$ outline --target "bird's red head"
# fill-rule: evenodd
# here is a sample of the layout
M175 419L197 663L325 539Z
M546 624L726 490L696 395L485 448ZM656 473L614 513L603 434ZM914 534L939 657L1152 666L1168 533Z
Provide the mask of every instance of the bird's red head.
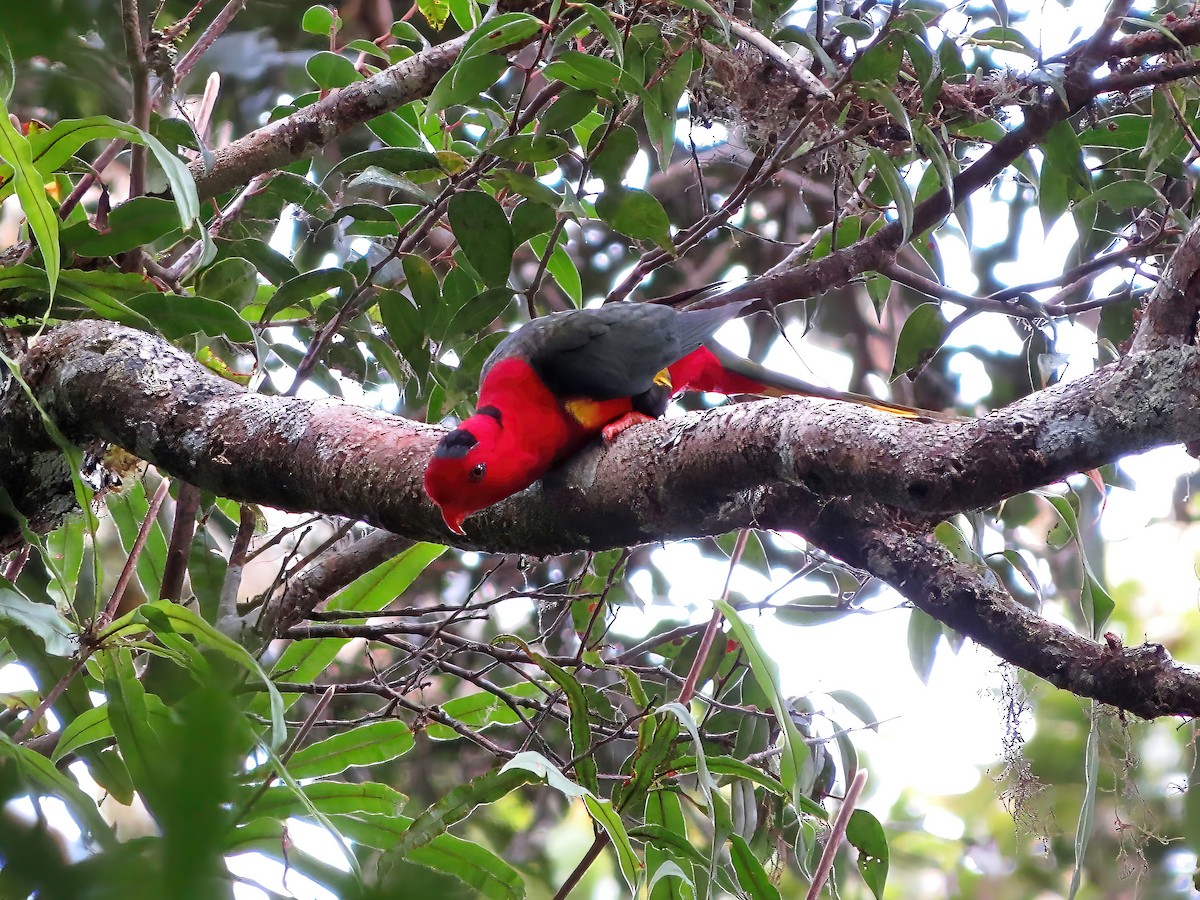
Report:
M464 534L462 523L466 517L499 501L532 483L541 473L521 464L512 448L507 448L499 412L492 407L483 407L473 416L442 438L427 466L424 477L424 487L427 494L439 507L448 528L455 533Z

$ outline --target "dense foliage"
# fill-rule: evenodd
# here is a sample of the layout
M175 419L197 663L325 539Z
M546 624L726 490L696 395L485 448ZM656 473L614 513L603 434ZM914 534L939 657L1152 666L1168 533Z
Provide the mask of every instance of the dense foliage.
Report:
M1107 11L916 1L713 2L353 2L301 10L285 3L61 0L0 6L0 352L0 652L12 685L0 726L0 894L43 898L281 896L748 896L1167 896L1185 891L1200 852L1200 801L1185 789L1195 762L1193 726L1136 719L1200 712L1200 681L1155 648L1124 648L1150 633L1183 660L1200 659L1182 608L1168 628L1155 623L1137 578L1112 586L1100 523L1124 453L1199 437L1133 415L1185 418L1196 397L1121 393L1142 359L1152 386L1191 369L1154 374L1153 353L1195 341L1195 301L1200 18L1186 4L1113 2ZM855 408L779 400L700 416L713 399L686 397L683 426L652 426L470 523L456 544L416 486L439 421L470 412L482 362L512 326L558 309L680 294L720 280L772 313L746 320L747 355L787 365L790 345L848 362L848 388L962 416L912 424ZM996 715L1009 709L1002 778L939 804L964 826L956 840L926 830L920 797L871 812L859 736L884 726L858 692L793 686L755 629L792 628L799 649L840 623L908 605L907 653L921 679L968 638L1069 693L1011 667ZM833 467L751 478L781 422L787 435L834 435L812 453ZM682 607L672 584L688 560L646 542L685 536L730 574ZM1173 513L1182 561L1193 510L1184 480ZM925 460L933 472L920 491L887 473ZM960 437L980 474L945 463ZM380 479L378 446L395 447L393 473ZM938 749L875 744L877 754L914 755ZM1195 580L1169 586L1188 607ZM1075 15L1078 34L1048 33Z

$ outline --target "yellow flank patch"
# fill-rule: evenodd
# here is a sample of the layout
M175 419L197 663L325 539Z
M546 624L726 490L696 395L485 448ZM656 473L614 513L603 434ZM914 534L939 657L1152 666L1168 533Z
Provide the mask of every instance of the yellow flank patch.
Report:
M654 384L668 388L672 387L672 384L669 369L664 368L658 373L656 375L653 380Z
M566 410L571 417L583 427L590 430L601 428L613 419L611 410L612 402L597 401L585 398L567 400L564 405Z

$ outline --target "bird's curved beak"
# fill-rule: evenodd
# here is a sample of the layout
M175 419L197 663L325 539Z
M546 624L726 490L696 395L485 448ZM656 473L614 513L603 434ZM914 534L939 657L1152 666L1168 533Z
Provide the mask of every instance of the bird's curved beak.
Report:
M456 511L446 507L440 507L444 521L449 530L459 535L465 536L465 531L461 525L466 517L466 513Z

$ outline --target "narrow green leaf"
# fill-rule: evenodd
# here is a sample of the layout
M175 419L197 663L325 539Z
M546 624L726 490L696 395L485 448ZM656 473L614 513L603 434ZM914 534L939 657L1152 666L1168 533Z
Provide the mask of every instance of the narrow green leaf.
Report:
M746 895L755 900L778 900L780 893L768 876L763 865L754 854L745 840L739 835L733 833L730 837L730 856L739 884Z
M450 834L441 834L424 846L412 850L408 856L413 861L451 875L460 880L490 900L518 900L525 897L525 881L521 873L495 854L475 842L462 839Z
M514 45L525 41L540 33L545 26L538 18L523 12L509 12L498 15L479 26L467 41L459 55L456 64L464 64L476 58Z
M361 151L338 162L330 171L327 178L336 174L347 175L359 173L373 166L392 173L404 173L416 171L430 170L441 172L442 166L436 154L425 150L403 147Z
M53 300L57 286L61 265L60 224L45 190L45 179L36 167L30 143L10 121L8 111L4 104L0 102L0 156L12 169L13 185L35 241L43 257L50 296Z
M131 625L144 624L162 638L173 633L191 634L201 645L216 651L265 685L271 724L270 746L278 747L286 736L286 726L284 722L284 705L277 689L257 661L245 648L217 630L192 610L164 600L144 604L114 624L110 630L114 635Z
M848 710L862 723L874 731L878 731L879 721L878 717L868 703L856 693L841 689L828 691L830 697Z
M903 238L906 242L912 233L914 210L913 198L903 177L888 155L873 146L869 151L870 158L881 179L888 190L896 206L897 216L903 231Z
M369 612L381 609L401 596L423 570L447 548L439 545L419 543L361 576L330 599L329 606L336 609ZM313 682L333 661L348 639L336 638L324 638L317 640L292 642L283 652L271 671L279 679L305 683ZM287 697L288 704L295 702L299 695L292 694ZM359 620L347 620L347 624L359 624ZM259 702L255 707L260 711L263 703Z
M251 808L254 817L269 817L283 819L293 816L313 815L360 814L396 815L407 802L404 795L388 785L372 782L319 781L299 787L299 791L286 785L273 786L267 789Z
M104 671L104 684L109 722L125 763L136 787L150 809L161 813L161 807L166 801L163 789L163 776L156 763L164 754L162 739L150 725L145 691L135 672L129 650L124 647L105 652L99 659Z
M636 893L638 881L643 867L633 848L623 822L610 801L599 799L590 794L583 798L585 806L592 817L608 834L612 847L616 853L620 870L631 892Z
M490 772L452 790L433 805L422 812L404 834L396 849L399 856L405 856L417 849L426 845L452 825L466 818L478 806L492 803L508 795L517 788L534 780L534 774L525 769L511 767L511 762L502 769Z
M385 720L365 724L337 734L299 750L288 761L288 769L296 779L319 778L339 774L348 768L376 765L396 758L411 750L415 743L414 736L406 724L397 720Z
M44 796L51 796L62 800L85 832L107 850L113 850L118 843L114 832L100 814L94 800L83 792L70 776L57 770L48 758L34 751L14 743L6 733L0 732L0 758L6 758L15 764L23 781L29 785L31 792Z
M791 793L794 805L800 807L815 774L811 769L811 755L791 716L791 708L781 690L777 664L766 654L753 631L727 601L719 600L714 604L726 619L746 655L753 674L762 691L770 698L784 742L781 764L782 781Z

